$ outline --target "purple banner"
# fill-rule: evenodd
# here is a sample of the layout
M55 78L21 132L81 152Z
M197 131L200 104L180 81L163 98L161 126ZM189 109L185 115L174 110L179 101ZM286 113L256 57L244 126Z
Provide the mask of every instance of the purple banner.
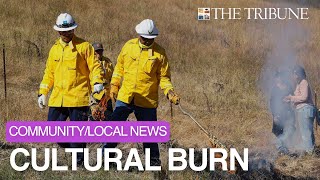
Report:
M114 122L76 121L57 121L53 122L43 121L11 121L6 123L6 140L9 142L166 142L170 140L170 123L163 121L138 121Z

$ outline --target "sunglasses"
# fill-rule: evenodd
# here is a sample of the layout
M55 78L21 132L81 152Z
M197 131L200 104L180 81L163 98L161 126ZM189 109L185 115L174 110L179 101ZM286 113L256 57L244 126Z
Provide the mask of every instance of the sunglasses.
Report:
M144 36L140 36L143 40L144 41L151 41L155 39L153 38L151 39L143 37Z
M73 30L68 30L70 31L59 31L60 34L72 34L73 32Z

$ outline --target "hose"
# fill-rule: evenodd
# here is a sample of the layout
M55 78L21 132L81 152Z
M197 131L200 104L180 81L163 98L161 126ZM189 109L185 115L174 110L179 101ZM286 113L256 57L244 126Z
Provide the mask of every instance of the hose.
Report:
M185 115L189 116L196 124L205 134L209 139L210 143L214 146L218 148L222 148L226 150L229 154L229 151L227 147L222 143L221 142L218 138L214 136L209 134L205 129L191 114L186 111L181 107L181 102L178 106L181 112Z

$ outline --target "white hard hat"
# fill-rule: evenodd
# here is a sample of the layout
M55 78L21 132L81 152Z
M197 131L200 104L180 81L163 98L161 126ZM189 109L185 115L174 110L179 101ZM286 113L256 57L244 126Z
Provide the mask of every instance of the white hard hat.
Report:
M146 19L144 20L139 24L135 27L136 32L141 36L145 38L152 39L158 36L159 31L158 30L155 25L153 21L149 19Z
M57 31L69 31L74 29L78 26L77 25L70 14L67 13L64 13L60 14L57 18L56 23L53 28Z

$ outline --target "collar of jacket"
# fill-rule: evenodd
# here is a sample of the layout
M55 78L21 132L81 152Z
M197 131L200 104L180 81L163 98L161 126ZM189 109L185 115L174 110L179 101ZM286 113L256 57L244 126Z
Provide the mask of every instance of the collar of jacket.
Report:
M139 39L138 38L138 43L140 48L143 49L152 49L152 47L154 43L154 42L149 46L147 46L141 43Z
M68 44L68 46L72 49L74 49L75 48L73 42L75 42L77 38L75 35L74 35L72 39ZM61 38L59 38L56 42L55 44L58 44L62 46L63 47L65 47L64 43L63 45L64 41L63 43Z

